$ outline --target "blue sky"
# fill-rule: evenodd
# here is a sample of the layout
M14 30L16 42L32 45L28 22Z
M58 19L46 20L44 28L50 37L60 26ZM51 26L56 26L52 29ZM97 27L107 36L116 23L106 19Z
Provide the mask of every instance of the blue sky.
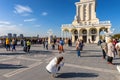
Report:
M60 36L61 25L64 24L71 24L73 20L76 13L76 9L75 2L79 2L81 0L0 0L0 36L5 35L8 33L17 33L18 35L22 33L23 34L26 36L37 36L38 33L41 36L46 36L48 35L47 32L49 29L52 29L53 33L59 36ZM102 21L106 20L110 20L112 24L112 28L115 28L115 33L119 33L120 31L120 25L119 23L120 19L120 15L119 17L120 11L119 6L120 0L97 0L97 17Z

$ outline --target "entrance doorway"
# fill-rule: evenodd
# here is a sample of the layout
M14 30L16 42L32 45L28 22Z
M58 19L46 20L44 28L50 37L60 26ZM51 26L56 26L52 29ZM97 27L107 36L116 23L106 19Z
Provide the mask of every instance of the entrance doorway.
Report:
M75 35L75 41L77 41L78 37L79 36Z
M83 42L85 42L86 44L87 40L87 36L85 34L83 37L82 35Z
M93 44L96 39L96 35L92 35L91 37Z
M75 37L75 41L77 41L78 37L78 31L76 29L74 32Z
M82 36L83 42L85 42L86 44L87 40L87 31L88 30L84 29L82 31Z

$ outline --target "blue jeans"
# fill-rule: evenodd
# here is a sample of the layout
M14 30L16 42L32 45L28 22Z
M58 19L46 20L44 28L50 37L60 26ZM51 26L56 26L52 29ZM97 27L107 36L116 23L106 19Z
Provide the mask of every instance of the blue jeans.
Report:
M80 50L77 50L77 55L79 58L80 54Z

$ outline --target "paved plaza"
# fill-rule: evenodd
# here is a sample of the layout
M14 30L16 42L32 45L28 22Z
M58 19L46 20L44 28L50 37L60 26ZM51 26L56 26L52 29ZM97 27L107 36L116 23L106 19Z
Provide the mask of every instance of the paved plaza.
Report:
M63 55L65 59L65 64L64 66L58 74L57 78L52 78L45 68L49 61L54 57L58 55L58 53L57 49L53 51L49 45L49 50L44 49L42 46L43 45L33 45L31 48L31 49L30 53L26 53L22 51L22 47L17 46L17 51L11 52L13 51L7 51L3 48L0 48L0 80L120 80L120 74L117 68L118 68L120 64L120 60L117 55L116 57L113 61L114 65L107 64L107 61L103 59L102 58L102 54L100 46L97 46L97 44L85 44L84 49L85 50L81 51L81 57L77 57L74 44L72 47L64 46L65 47L65 51L63 54Z

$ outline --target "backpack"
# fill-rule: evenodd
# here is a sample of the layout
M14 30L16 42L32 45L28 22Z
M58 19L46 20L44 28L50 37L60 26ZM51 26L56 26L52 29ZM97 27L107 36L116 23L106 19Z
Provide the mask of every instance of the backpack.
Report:
M64 44L63 40L60 40L60 44L63 45L64 45Z

